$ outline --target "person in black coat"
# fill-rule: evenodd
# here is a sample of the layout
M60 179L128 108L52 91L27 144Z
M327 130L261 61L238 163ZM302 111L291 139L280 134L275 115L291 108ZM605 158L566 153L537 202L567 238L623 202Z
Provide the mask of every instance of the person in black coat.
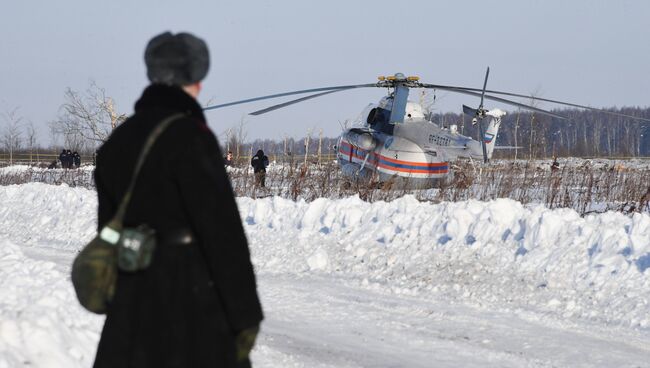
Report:
M71 169L73 168L73 160L74 160L72 152L70 150L66 150L66 168Z
M74 153L73 151L72 157L73 163L75 168L79 168L81 163L81 158L78 152L76 150Z
M64 149L63 149L59 156L59 160L61 163L61 167L65 169L68 168L69 168L68 161L69 163L69 158L68 151Z
M251 166L253 167L255 178L255 184L265 188L265 178L266 168L269 164L268 158L261 149L251 158Z
M118 127L98 152L95 179L98 196L98 228L105 226L112 218L127 188L144 142L157 124L173 114L184 113L183 117L176 120L164 131L153 146L140 172L124 219L125 227L145 224L156 230L157 245L149 268L132 273L119 271L115 295L109 307L93 367L250 367L249 354L263 316L256 289L256 282L247 242L231 186L225 171L218 142L206 123L202 109L195 99L208 68L207 49L203 41L191 35L166 33L151 39L144 57L151 82L135 105L135 114ZM164 58L180 52L178 57L169 62Z

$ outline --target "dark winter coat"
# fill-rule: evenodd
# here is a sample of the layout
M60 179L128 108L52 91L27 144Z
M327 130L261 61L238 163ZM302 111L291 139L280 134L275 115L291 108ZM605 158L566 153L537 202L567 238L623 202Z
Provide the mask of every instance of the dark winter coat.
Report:
M266 172L266 168L269 164L269 162L268 158L264 153L262 150L258 150L256 154L256 155L251 158L251 165L254 169L254 173L262 172Z
M127 187L144 141L154 127L166 117L179 112L186 113L187 117L174 122L160 137L152 149L140 174L125 220L125 225L132 226L145 223L157 230L160 239L149 269L135 273L119 272L116 294L109 309L96 356L95 367L236 367L234 337L242 329L258 325L263 318L247 243L229 180L226 175L217 141L207 126L201 109L194 99L177 87L155 85L147 88L135 107L135 115L119 126L98 152L95 176L99 202L98 227L102 227L111 219ZM191 229L197 241L189 245L170 244L171 235L177 229Z
M80 167L81 162L81 158L79 154L76 152L74 152L72 157L74 166L79 167Z
M64 150L60 153L59 158L59 159L61 163L61 167L63 168L67 168L68 158L68 156L65 150Z

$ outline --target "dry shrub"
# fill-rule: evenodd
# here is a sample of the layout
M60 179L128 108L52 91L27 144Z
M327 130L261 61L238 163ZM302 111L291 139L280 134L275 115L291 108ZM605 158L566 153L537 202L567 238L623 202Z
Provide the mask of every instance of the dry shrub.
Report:
M625 213L650 212L650 165L625 165L617 164L598 166L586 161L564 166L558 170L551 170L548 162L534 161L503 161L494 162L486 166L465 162L458 162L453 164L453 176L447 180L441 181L432 189L409 189L393 180L379 183L375 175L364 179L353 179L343 176L336 163L330 162L322 164L310 163L306 166L301 162L291 162L273 165L268 169L266 176L266 188L260 188L254 185L254 175L249 167L227 168L235 195L256 198L270 196L278 196L289 199L311 201L321 197L334 199L356 196L366 201L390 201L410 194L422 201L436 202L475 199L487 201L498 198L509 198L524 203L541 203L550 208L571 208L583 214L613 210ZM33 168L14 172L8 170L0 171L0 185L19 184L30 182L40 182L94 188L91 170L72 170Z
M28 169L15 171L7 170L0 171L0 185L8 185L23 184L33 182L37 182L56 185L66 184L72 187L82 187L90 189L94 189L94 185L93 172L89 170L75 169L45 169L38 167L32 167Z

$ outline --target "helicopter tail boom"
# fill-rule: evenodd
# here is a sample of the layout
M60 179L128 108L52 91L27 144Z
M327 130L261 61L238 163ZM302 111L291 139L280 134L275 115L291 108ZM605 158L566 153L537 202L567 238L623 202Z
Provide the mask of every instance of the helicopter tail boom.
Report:
M485 112L484 124L487 123L482 132L482 137L478 136L482 140L472 140L467 145L468 149L465 154L459 154L458 157L470 157L479 160L484 160L485 155L489 159L491 159L496 143L498 133L502 117L506 114L503 110L496 109ZM483 150L483 144L485 148L485 153Z
M501 123L501 119L506 113L498 109L494 109L486 113L486 117L488 118L488 123L482 138L485 145L486 152L489 159L491 159L494 149L499 128Z

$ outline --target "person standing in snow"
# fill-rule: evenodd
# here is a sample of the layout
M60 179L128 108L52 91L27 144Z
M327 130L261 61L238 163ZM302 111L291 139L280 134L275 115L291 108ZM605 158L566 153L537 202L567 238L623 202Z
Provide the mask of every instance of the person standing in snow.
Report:
M73 168L73 161L74 159L71 150L66 150L66 168L71 169Z
M76 150L72 155L72 160L75 168L79 168L81 163L81 158L78 152Z
M124 220L125 226L133 227L144 224L155 230L157 244L149 268L131 273L119 271L115 294L110 304L98 347L94 367L250 367L249 353L254 343L263 315L256 289L256 282L245 234L217 140L207 124L201 107L196 100L209 67L209 53L204 41L188 33L174 34L167 32L150 39L145 52L147 75L151 82L135 105L135 114L117 127L98 152L96 159L95 181L98 195L98 228L102 229L113 217L130 181L144 143L156 126L172 116L180 114L158 138L152 147L138 176Z
M67 164L67 156L66 151L67 150L63 149L59 156L59 161L61 162L61 166L62 168L66 168Z
M268 158L261 149L257 151L256 155L251 158L251 166L253 167L255 178L255 185L259 185L261 187L265 187L265 178L266 168L269 164Z
M558 160L557 162L557 157L553 157L553 161L551 165L551 171L555 171L559 170L560 166Z

